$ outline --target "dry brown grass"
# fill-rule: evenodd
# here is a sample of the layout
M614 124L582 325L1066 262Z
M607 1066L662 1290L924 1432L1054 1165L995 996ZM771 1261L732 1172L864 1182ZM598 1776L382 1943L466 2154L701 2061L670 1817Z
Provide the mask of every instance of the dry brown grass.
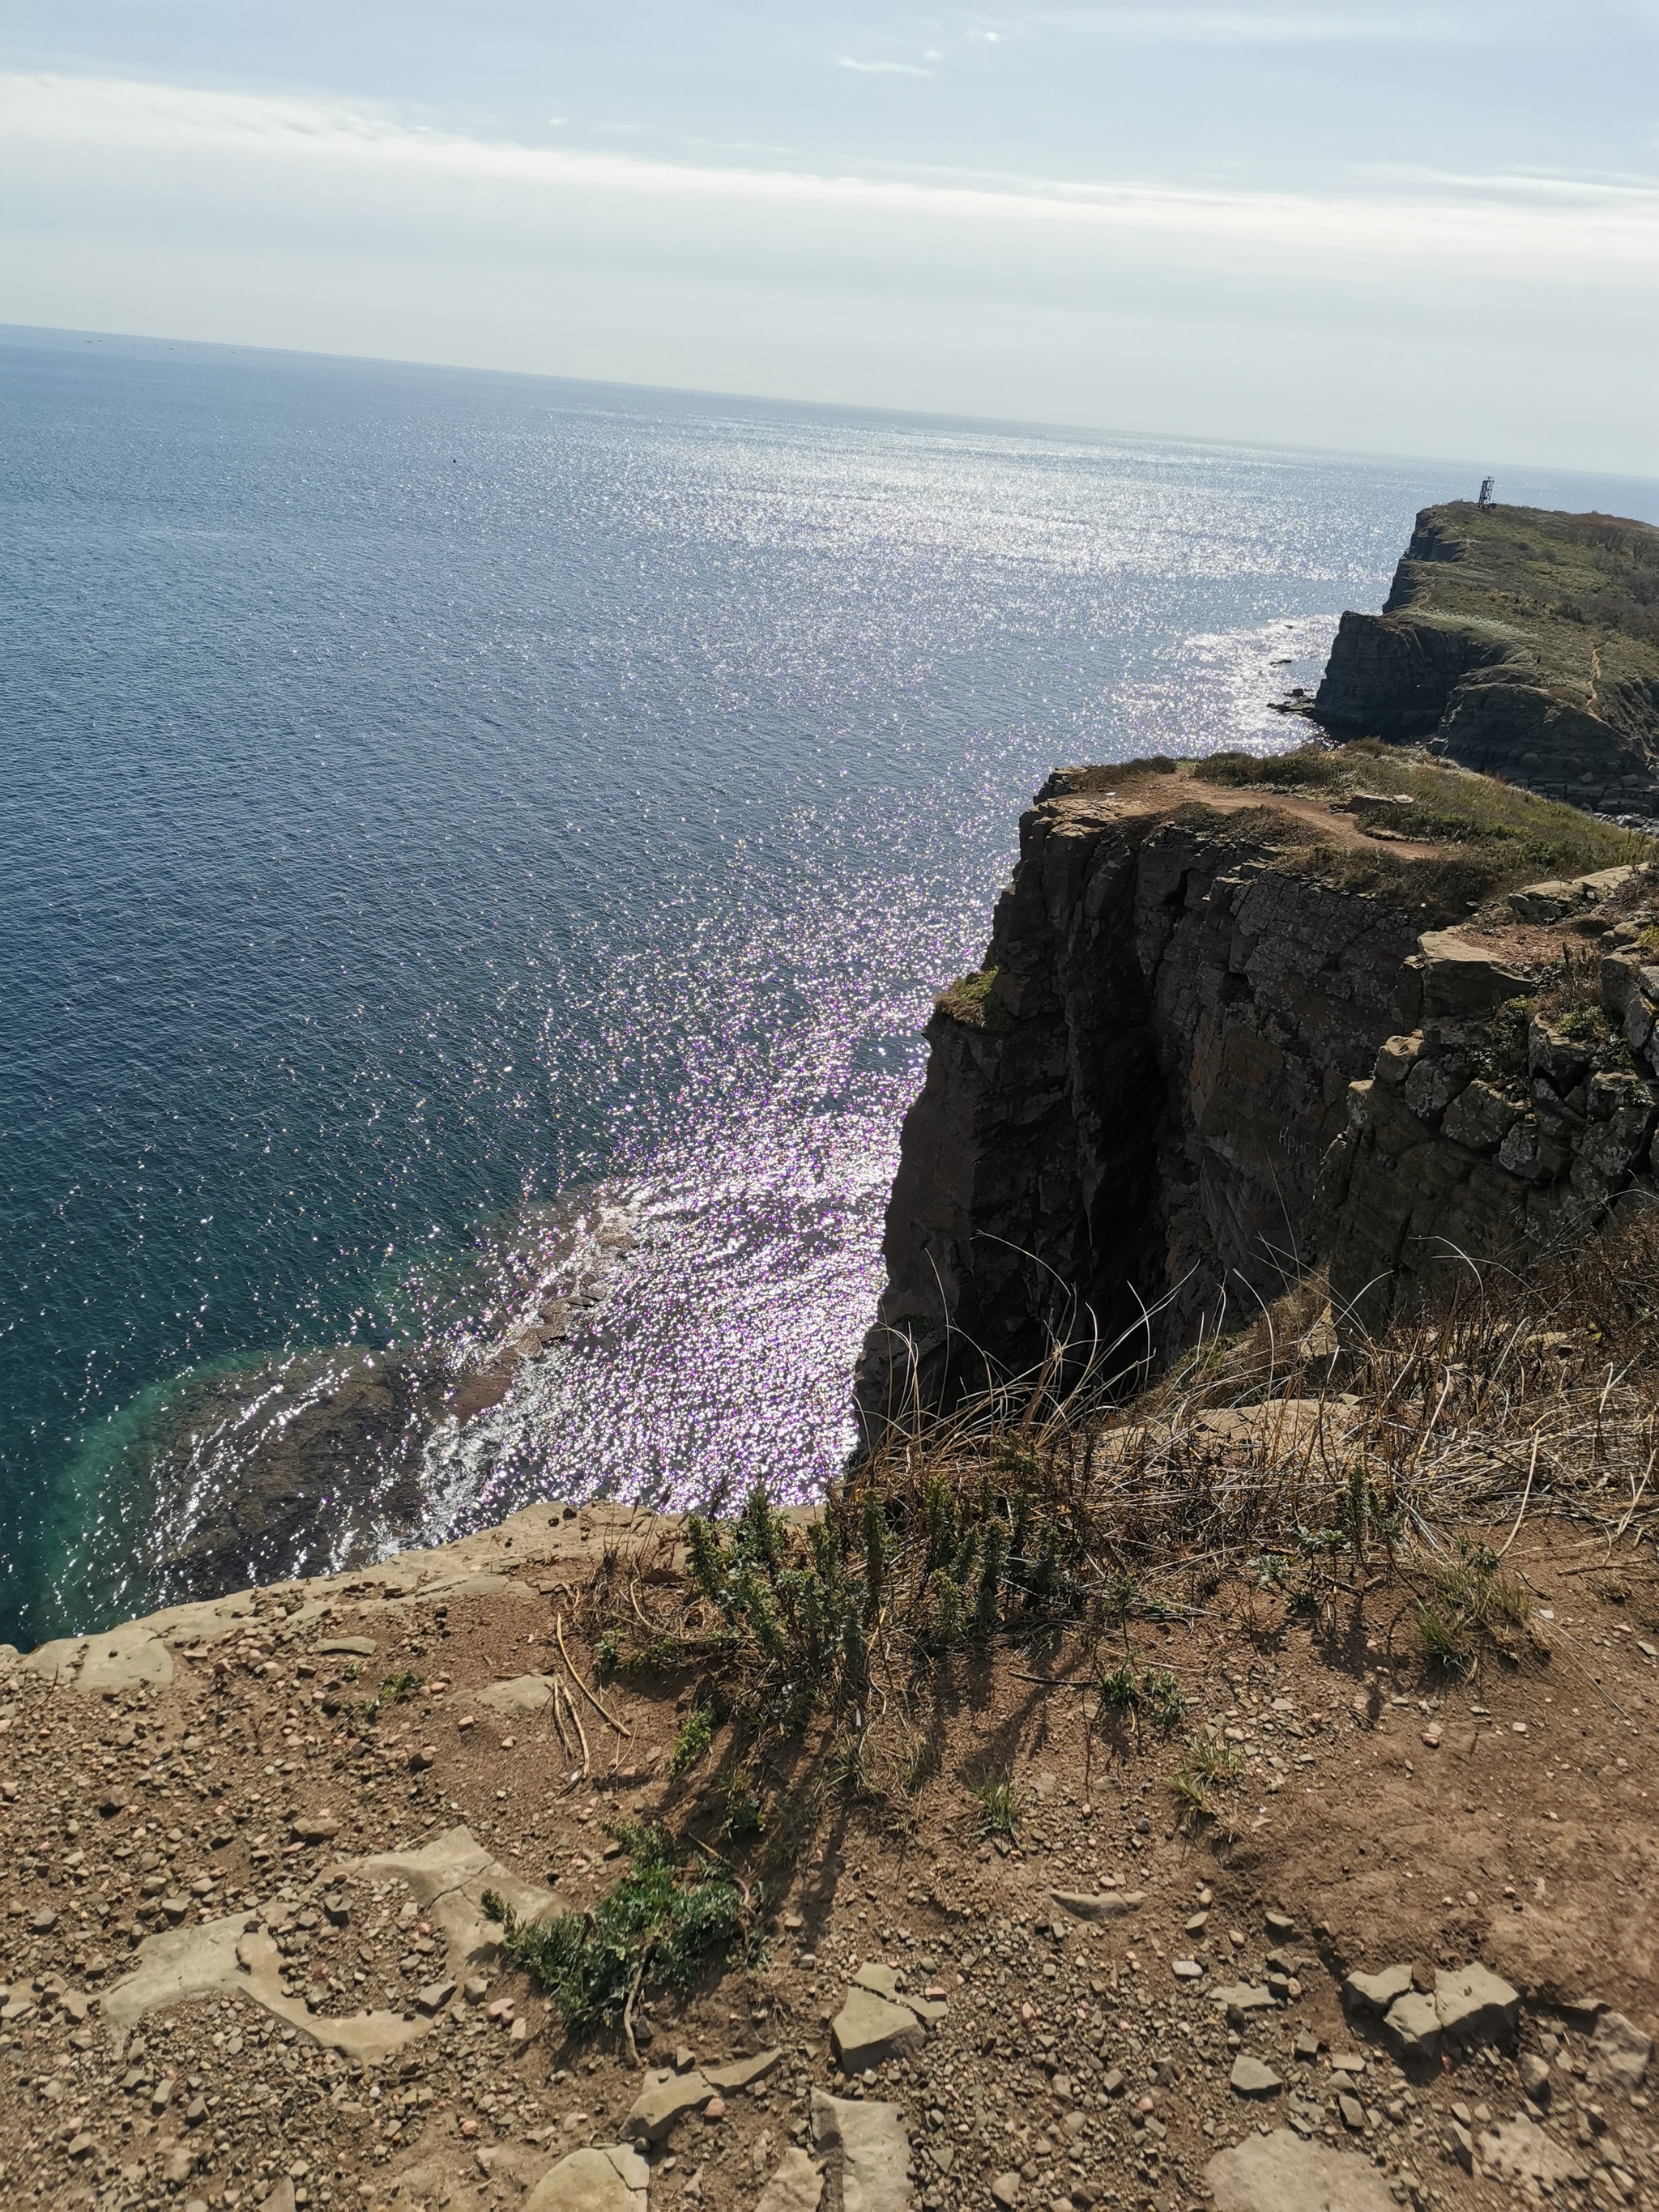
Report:
M1653 1532L1659 1496L1659 1216L1647 1212L1527 1278L1471 1268L1447 1310L1338 1341L1317 1278L1301 1284L1236 1338L1206 1343L1150 1384L1121 1346L1073 1367L1056 1351L1042 1372L988 1391L946 1420L892 1425L813 1516L777 1514L760 1494L724 1529L694 1519L678 1570L669 1536L600 1565L583 1607L584 1626L619 1672L695 1681L695 1708L729 1734L717 1768L693 1775L729 1839L767 1838L781 1851L813 1826L829 1792L900 1804L927 1766L943 1705L998 1650L1095 1681L1105 1711L1136 1622L1218 1620L1258 1635L1288 1616L1336 1638L1369 1592L1391 1586L1431 1672L1527 1662L1544 1652L1524 1587L1503 1560L1526 1520L1556 1516L1606 1546Z

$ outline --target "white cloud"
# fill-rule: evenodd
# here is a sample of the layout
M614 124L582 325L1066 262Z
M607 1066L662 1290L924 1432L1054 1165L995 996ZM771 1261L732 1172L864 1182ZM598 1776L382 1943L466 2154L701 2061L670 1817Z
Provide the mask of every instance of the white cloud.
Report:
M900 75L923 77L930 76L933 72L918 64L887 60L870 62L843 57L837 64L841 68L864 74L882 75Z
M707 166L463 137L359 109L243 93L117 80L0 73L0 133L16 155L27 144L215 160L228 157L441 183L498 182L516 187L764 208L775 215L898 216L950 228L1099 234L1301 257L1348 270L1382 262L1580 277L1646 288L1659 273L1659 189L1586 190L1570 204L1539 204L1535 192L1501 194L1498 179L1482 179L1482 191L1343 197L1176 189L1135 182L1036 182L1020 189L821 174L783 168Z

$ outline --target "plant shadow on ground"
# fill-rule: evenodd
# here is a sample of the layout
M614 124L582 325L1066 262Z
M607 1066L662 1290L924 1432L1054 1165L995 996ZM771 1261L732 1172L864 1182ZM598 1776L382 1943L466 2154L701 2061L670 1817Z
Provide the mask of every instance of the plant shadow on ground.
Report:
M963 1846L1015 1849L1030 1809L1014 1778L1057 1689L1085 1700L1086 1778L1097 1741L1110 1769L1154 1742L1177 1753L1170 1785L1180 1823L1227 1846L1238 1762L1228 1741L1188 1716L1188 1688L1166 1658L1185 1629L1213 1623L1270 1652L1297 1626L1357 1686L1379 1662L1365 1601L1392 1594L1395 1626L1424 1683L1547 1663L1547 1647L1524 1587L1480 1532L1546 1514L1611 1536L1644 1528L1656 1509L1644 1480L1659 1437L1659 1215L1615 1224L1584 1252L1523 1275L1470 1272L1443 1309L1332 1346L1305 1319L1321 1291L1304 1284L1237 1337L1206 1345L1123 1402L1087 1375L1058 1388L1062 1363L945 1421L896 1431L851 1470L818 1511L777 1511L762 1488L725 1527L696 1516L599 1560L578 1603L578 1625L633 1690L680 1704L679 1756L657 1832L624 1833L636 1861L613 1921L630 1914L631 1972L654 1943L665 1981L700 1970L689 1942L663 1933L689 1911L706 1960L719 1948L739 1960L792 1879L810 1911L826 1908L854 1826L903 1845L917 1831L910 1801L957 1754L949 1828ZM561 1936L516 1929L514 1942L577 2033L619 2023L616 1959L598 2004ZM586 1929L586 1944L611 1942L609 1923ZM694 1911L668 1893L707 1891Z

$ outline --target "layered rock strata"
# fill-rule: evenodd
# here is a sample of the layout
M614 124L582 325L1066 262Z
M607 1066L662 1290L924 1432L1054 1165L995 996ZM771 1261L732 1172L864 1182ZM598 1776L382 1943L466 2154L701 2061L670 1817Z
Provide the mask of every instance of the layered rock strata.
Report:
M1536 977L1516 973L1503 957L1441 933L1425 935L1402 981L1401 1003L1420 1018L1382 1045L1370 1075L1350 1085L1346 1128L1322 1162L1311 1230L1328 1264L1334 1304L1358 1322L1374 1326L1403 1306L1433 1302L1467 1260L1516 1264L1573 1246L1618 1203L1651 1204L1656 1199L1651 1148L1659 1104L1659 968L1638 950L1614 949L1601 957L1597 984L1565 1008L1539 1010Z
M941 999L927 1032L932 1048L924 1091L907 1117L885 1237L889 1284L860 1370L859 1401L870 1421L898 1411L919 1391L925 1404L1041 1361L1057 1339L1079 1347L1129 1333L1116 1364L1253 1314L1303 1269L1320 1160L1345 1125L1349 1085L1370 1073L1383 1040L1400 1029L1395 988L1425 919L1414 901L1354 892L1285 859L1306 830L1286 813L1178 806L1074 789L1063 772L1021 822L1019 866L998 906L984 969Z
M906 1121L887 1225L888 1285L859 1370L858 1398L866 1427L1035 1370L1060 1345L1072 1368L1102 1355L1115 1374L1249 1319L1317 1261L1327 1264L1339 1317L1372 1326L1402 1307L1437 1298L1467 1260L1522 1262L1577 1242L1620 1199L1650 1200L1658 1070L1659 939L1631 868L1525 887L1469 923L1474 939L1429 928L1409 864L1382 890L1353 891L1294 811L1158 803L1149 776L1120 796L1055 777L1022 822L1019 866L999 904L985 967L938 1000L925 1088Z

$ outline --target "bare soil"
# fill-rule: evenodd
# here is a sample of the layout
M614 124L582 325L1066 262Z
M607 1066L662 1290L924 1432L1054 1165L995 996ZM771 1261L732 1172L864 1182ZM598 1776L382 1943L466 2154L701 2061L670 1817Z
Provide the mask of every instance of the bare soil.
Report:
M641 2079L615 2035L574 2045L526 1978L495 1965L480 2002L455 1992L420 2039L380 2066L351 2063L239 1993L165 2003L125 2031L106 2003L159 1931L248 1916L272 1932L318 2025L372 2006L419 2014L415 1992L443 1972L441 1936L401 1885L352 1871L364 1852L416 1844L459 1825L568 1910L595 1903L622 1870L605 1823L620 1814L661 1814L768 1881L769 1957L757 1971L711 1967L697 1990L643 2015L653 2061L686 2046L704 2063L777 2047L778 2067L716 2118L689 2118L651 2157L653 2207L748 2208L806 2118L810 2087L896 2100L909 2123L917 2203L992 2212L991 2180L1014 2174L1021 2206L1198 2206L1216 2150L1285 2122L1381 2168L1398 2202L1479 2207L1553 2193L1576 2203L1659 2203L1648 2098L1598 2080L1589 2036L1603 2006L1653 2027L1659 1577L1645 1549L1608 1558L1563 1522L1528 1523L1507 1555L1536 1594L1550 1654L1449 1684L1424 1674L1401 1588L1380 1571L1340 1618L1294 1620L1274 1591L1230 1585L1196 1624L1128 1626L1128 1647L1178 1679L1188 1711L1167 1734L1103 1708L1098 1678L1114 1654L1054 1639L958 1663L929 1730L873 1730L874 1790L827 1794L789 1866L762 1863L811 1779L806 1760L778 1773L769 1832L740 1847L721 1834L712 1792L726 1741L677 1783L667 1762L694 1681L601 1682L568 1624L594 1553L629 1517L597 1512L489 1549L495 1588L420 1594L446 1555L416 1555L388 1576L260 1592L234 1634L210 1646L176 1627L172 1683L85 1692L18 1668L0 1710L6 2010L0 2021L0 2202L60 2207L260 2206L287 2174L298 2206L513 2204L568 2148L619 2140ZM1345 1972L1481 1961L1525 1998L1519 2046L1402 2068L1340 1998ZM840 2076L830 2030L852 1971L879 1960L948 1998L924 2051L853 2084ZM1474 2136L1522 2112L1518 2057L1551 2062L1540 2127L1582 2179L1522 2185L1459 2163L1454 2119ZM553 1624L563 1614L572 1658L626 1735L579 1698L592 1754L586 1779L542 1713L505 1717L478 1701L489 1683L559 1667ZM1182 1827L1169 1783L1187 1744L1205 1728L1237 1747L1243 1772L1213 1795L1218 1817ZM981 1838L977 1782L1011 1778L1020 1808L1017 1840ZM1211 1991L1281 1974L1280 2000L1237 2029ZM1143 1896L1120 1918L1076 1919L1054 1892ZM1283 2087L1259 2101L1229 2088L1240 2051L1267 2062ZM422 1678L365 1724L362 1701L397 1675ZM294 1824L325 1813L338 1832L307 1845ZM317 1646L360 1635L376 1649L355 1661Z

